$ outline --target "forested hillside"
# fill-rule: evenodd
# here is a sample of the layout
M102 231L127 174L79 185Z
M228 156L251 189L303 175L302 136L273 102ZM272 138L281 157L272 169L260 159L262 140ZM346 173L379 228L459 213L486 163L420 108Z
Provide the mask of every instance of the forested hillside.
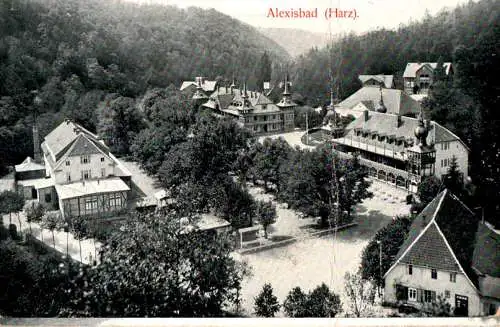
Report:
M353 93L359 86L357 79L358 74L395 74L397 87L402 89L402 75L407 62L413 62L438 61L440 56L446 61L454 61L457 48L461 47L476 48L478 39L487 38L498 42L498 29L500 10L500 2L495 0L484 0L477 3L472 2L449 11L443 11L435 16L427 16L419 22L403 25L395 30L380 29L358 36L350 34L343 37L341 41L334 43L333 58L331 62L335 73L340 62L341 81L340 98L344 98ZM330 49L324 48L319 50L314 49L296 59L294 70L294 90L307 97L310 104L323 103L329 101L329 75Z
M274 62L285 61L289 58L286 51L269 39L261 35L252 27L213 10L204 10L197 8L180 9L176 7L155 5L141 6L132 3L107 0L0 0L0 148L0 164L17 164L27 155L32 154L31 125L35 90L39 91L37 108L42 136L67 116L94 131L97 127L97 106L105 99L114 101L119 97L131 98L124 102L133 103L149 88L165 87L171 84L179 86L182 80L192 79L196 76L218 77L246 79L250 85L256 84L258 63L265 50Z
M500 2L496 0L484 0L477 2L470 2L449 11L444 11L433 17L427 16L422 21L403 26L396 30L378 30L359 36L349 35L333 45L332 51L326 48L319 50L315 49L297 59L294 74L294 90L302 94L311 105L324 104L329 101L329 64L340 79L340 100L359 89L358 74L395 74L395 83L398 88L402 88L402 75L407 62L438 62L449 61L453 62L456 74L452 80L443 78L434 85L429 97L424 103L427 117L440 123L459 136L471 149L469 158L475 201L470 201L476 206L484 208L487 218L499 225L500 201L500 186L498 177L500 173L500 111L500 79Z
M295 57L308 52L312 48L322 48L326 46L329 41L329 37L327 33L317 33L299 29L285 28L259 28L258 30L264 35L273 40L284 48L291 56Z

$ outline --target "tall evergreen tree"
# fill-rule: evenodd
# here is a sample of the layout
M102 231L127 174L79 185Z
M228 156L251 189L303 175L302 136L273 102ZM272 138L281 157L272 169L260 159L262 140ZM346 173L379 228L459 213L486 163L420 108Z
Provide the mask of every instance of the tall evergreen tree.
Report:
M269 82L271 81L272 69L272 62L268 53L265 51L261 57L260 60L258 68L258 72L256 73L257 79L257 88L262 91L263 89L263 83L265 82Z

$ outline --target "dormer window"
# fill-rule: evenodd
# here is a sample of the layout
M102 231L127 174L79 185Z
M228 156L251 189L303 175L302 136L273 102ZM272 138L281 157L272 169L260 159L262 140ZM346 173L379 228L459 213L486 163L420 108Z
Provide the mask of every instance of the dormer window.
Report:
M70 166L70 161L68 160L66 160L65 164L66 166Z
M102 157L100 158L101 162L104 162L104 157Z

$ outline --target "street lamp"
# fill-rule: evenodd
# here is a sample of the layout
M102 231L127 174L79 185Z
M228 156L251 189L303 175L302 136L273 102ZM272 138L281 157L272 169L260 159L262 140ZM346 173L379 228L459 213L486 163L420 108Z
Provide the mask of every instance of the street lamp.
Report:
M382 276L382 242L379 240L376 241L379 246L379 279L378 292L379 298L381 294Z

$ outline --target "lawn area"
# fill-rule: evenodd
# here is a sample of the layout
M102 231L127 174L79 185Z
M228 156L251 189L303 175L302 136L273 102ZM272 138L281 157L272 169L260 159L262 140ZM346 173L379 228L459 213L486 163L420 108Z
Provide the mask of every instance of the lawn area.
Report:
M290 290L295 286L299 286L305 291L309 291L324 282L344 299L344 275L346 271L355 272L360 264L362 251L377 230L386 225L396 215L409 213L409 207L403 202L406 194L405 192L375 181L370 188L378 193L372 199L368 199L356 207L356 216L357 226L340 231L336 234L326 235L322 237L304 239L287 246L256 253L243 255L238 258L247 262L252 269L252 276L246 279L243 284L242 295L243 300L242 307L246 315L252 315L253 311L254 298L260 291L264 283L270 282L278 299L282 303Z

